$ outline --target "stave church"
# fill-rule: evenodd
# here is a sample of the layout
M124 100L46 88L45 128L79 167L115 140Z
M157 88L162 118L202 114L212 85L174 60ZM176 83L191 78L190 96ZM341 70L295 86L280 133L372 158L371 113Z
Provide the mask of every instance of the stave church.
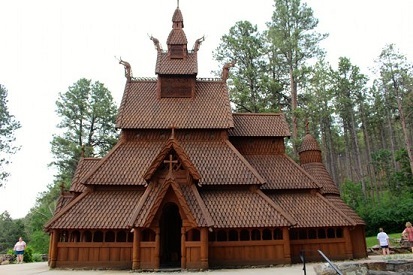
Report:
M151 36L156 52L155 77L133 77L129 63L121 61L125 68L126 83L115 126L121 130L118 142L104 158L80 158L70 190L61 193L54 216L44 226L50 236L49 263L50 268L96 268L146 270L160 270L168 268L203 270L213 268L299 263L304 255L308 261L320 261L319 249L331 260L355 259L367 257L365 238L365 223L340 197L339 190L324 166L320 146L310 133L303 137L298 164L285 153L285 139L291 135L283 113L232 113L226 81L232 64L224 65L221 78L198 78L198 54L203 39L196 40L192 48L188 48L182 13L178 5L172 16L172 28L166 41L167 49L163 50L159 41Z

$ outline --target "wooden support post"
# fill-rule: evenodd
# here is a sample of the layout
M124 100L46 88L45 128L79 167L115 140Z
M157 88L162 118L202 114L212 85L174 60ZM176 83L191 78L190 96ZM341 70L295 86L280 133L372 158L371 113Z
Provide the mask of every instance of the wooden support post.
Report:
M353 250L351 236L350 231L348 227L345 227L343 230L343 236L345 240L345 248L346 258L351 259L355 258L354 257L353 254Z
M291 247L289 235L289 231L287 227L284 227L282 231L283 235L284 247L284 262L287 263L291 263Z
M181 227L181 269L186 269L186 245L185 228L183 227Z
M59 233L58 230L53 230L52 233L51 249L51 253L50 266L51 268L55 268L56 266L57 258L58 250L57 252L58 247L57 246L59 237Z
M208 228L201 228L201 234L200 238L201 242L201 250L200 255L201 265L201 269L205 270L209 268L208 249Z
M159 269L160 267L160 229L158 226L155 230L156 235L155 236L155 250L154 261L155 259L154 267L155 269Z
M135 270L140 269L140 249L141 237L141 233L140 229L136 228L134 228L133 237L134 235L133 244L133 249L132 254L133 252L132 269Z
M49 233L49 242L48 257L48 264L50 267L51 261L52 247L52 243L53 233L51 233L53 232Z

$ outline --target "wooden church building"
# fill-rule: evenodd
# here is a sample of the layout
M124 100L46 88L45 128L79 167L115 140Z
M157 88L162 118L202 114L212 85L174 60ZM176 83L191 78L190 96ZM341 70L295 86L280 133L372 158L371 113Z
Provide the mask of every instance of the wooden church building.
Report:
M164 268L201 269L238 266L284 264L300 262L300 252L305 251L308 260L320 260L319 249L332 260L362 258L367 256L363 220L341 200L338 189L324 166L320 149L316 140L308 133L304 138L299 152L300 165L285 154L285 139L291 135L284 114L232 113L226 82L229 66L224 66L222 78L197 78L198 63L197 55L202 39L196 41L193 49L188 49L181 10L178 6L173 14L171 31L167 39L167 50L163 50L157 39L151 37L156 47L157 58L154 78L132 78L129 64L122 61L127 79L115 126L121 130L119 141L104 158L82 158L79 162L70 190L61 194L55 214L44 228L50 234L49 267L133 269L138 270L155 270Z

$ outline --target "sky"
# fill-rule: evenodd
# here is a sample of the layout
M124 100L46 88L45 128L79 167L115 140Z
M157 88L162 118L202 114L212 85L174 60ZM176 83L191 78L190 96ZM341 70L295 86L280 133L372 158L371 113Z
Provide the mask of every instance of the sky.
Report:
M5 186L0 188L0 214L7 210L13 219L24 217L35 204L40 193L46 191L48 185L52 183L56 171L47 165L53 161L50 143L60 120L56 113L56 103L59 93L63 93L81 77L101 82L112 92L115 102L119 106L126 81L123 68L118 62L119 57L131 64L134 77L155 77L156 50L149 36L157 37L165 50L166 40L172 26L171 18L177 5L177 0L153 0L149 1L135 0L2 0L0 4L0 83L8 89L8 110L23 125L16 133L16 145L21 146L21 150L11 157L12 163L6 168L11 174ZM314 15L319 21L317 32L330 34L320 45L327 51L327 59L333 67L337 65L339 56L348 57L353 64L361 67L361 72L368 75L385 44L394 43L411 61L413 56L413 0L309 0L303 1L313 9ZM184 20L184 28L188 41L188 48L192 48L196 39L206 35L198 54L198 77L212 77L211 71L221 69L213 59L212 53L217 47L221 39L237 21L247 20L256 25L261 32L265 29L265 23L271 20L274 0L245 1L233 0L180 0L179 4Z

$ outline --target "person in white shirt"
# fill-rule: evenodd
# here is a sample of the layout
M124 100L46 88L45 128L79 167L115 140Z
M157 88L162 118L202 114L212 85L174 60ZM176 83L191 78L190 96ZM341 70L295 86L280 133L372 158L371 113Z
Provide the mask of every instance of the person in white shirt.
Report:
M23 263L23 259L24 251L26 247L26 243L23 241L22 237L20 237L18 242L15 245L13 250L14 250L17 256L17 263Z
M383 256L384 255L390 255L389 246L389 239L388 235L384 232L383 228L379 228L379 233L377 234L377 238L379 242L379 244L382 249Z

